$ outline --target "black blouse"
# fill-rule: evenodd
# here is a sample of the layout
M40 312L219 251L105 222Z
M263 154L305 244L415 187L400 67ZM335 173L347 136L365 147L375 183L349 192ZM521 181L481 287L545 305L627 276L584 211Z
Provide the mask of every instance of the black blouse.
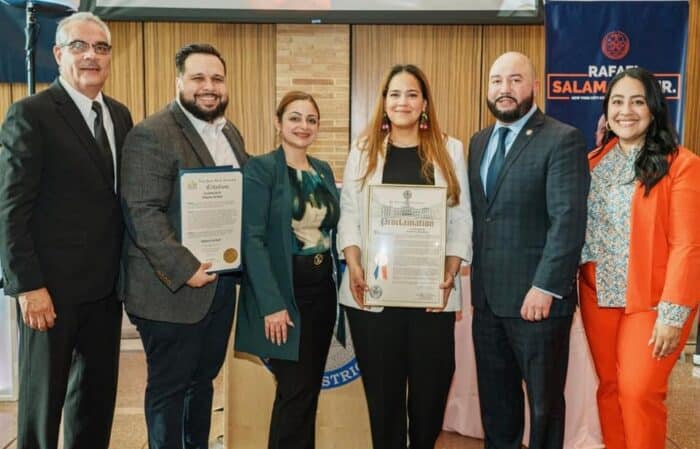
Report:
M426 179L421 172L421 161L418 152L418 146L408 147L397 147L390 143L387 146L387 153L383 173L383 184L397 184L420 185L434 185L434 179Z

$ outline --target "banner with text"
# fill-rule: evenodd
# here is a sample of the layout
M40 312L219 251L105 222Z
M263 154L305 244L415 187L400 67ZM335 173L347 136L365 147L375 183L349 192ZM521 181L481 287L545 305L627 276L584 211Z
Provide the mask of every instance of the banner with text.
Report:
M675 0L643 1L596 1L550 0L545 3L546 45L545 93L547 114L579 128L585 134L589 149L595 148L595 136L602 113L602 103L609 80L625 68L636 66L643 67L656 74L668 102L670 116L681 138L683 129L683 102L685 86L686 53L688 29L688 2Z

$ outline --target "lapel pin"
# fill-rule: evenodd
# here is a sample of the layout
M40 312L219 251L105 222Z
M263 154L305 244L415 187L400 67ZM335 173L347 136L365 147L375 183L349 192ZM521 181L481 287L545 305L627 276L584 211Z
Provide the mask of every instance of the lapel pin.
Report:
M533 134L533 130L532 129L528 129L527 131L526 129L526 136L531 136Z

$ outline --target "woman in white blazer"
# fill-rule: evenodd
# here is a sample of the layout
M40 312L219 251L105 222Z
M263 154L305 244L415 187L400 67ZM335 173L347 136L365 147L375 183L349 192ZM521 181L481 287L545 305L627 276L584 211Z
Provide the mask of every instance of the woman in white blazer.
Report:
M409 424L408 435L412 449L432 449L439 434L454 368L454 330L455 312L461 308L458 274L462 261L470 263L472 254L471 240L472 228L466 166L462 143L442 133L437 122L431 94L426 77L420 69L412 65L397 65L392 68L384 81L374 114L364 134L352 147L345 168L341 193L341 214L338 226L338 248L342 250L347 263L340 289L340 303L346 306L351 333L367 399L374 449L406 449L407 415ZM362 253L366 234L365 213L368 197L368 186L374 184L411 184L445 186L448 199L444 283L434 286L443 290L444 307L433 309L394 307L366 307L363 300L366 289Z

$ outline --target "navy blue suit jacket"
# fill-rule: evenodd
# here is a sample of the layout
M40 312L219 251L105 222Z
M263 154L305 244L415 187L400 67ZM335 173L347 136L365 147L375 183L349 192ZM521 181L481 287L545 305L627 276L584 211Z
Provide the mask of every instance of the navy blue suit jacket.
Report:
M472 269L472 305L478 309L488 305L498 317L519 317L524 297L533 285L562 297L553 301L550 313L552 317L569 315L574 312L577 301L575 285L580 253L585 237L587 197L590 179L584 138L579 130L550 118L537 110L522 129L509 150L490 202L486 198L480 173L481 161L494 126L481 130L471 138L469 150L469 178L474 230L473 234L474 254Z

